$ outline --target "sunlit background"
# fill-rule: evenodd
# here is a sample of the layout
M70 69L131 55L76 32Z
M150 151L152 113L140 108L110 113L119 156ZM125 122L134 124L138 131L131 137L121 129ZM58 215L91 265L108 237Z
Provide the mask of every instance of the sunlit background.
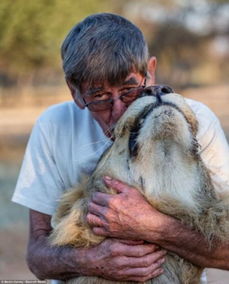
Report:
M228 82L229 72L229 0L149 0L133 1L86 0L82 1L70 0L39 0L35 1L21 0L0 0L0 188L1 192L0 207L0 279L34 279L33 275L27 270L24 259L28 219L26 209L14 204L10 200L16 181L27 140L33 124L41 112L50 105L71 99L64 82L59 53L59 47L66 34L72 26L89 14L101 12L112 12L122 15L130 20L142 29L149 45L151 55L155 55L158 60L157 83L165 83L172 86L175 90L185 96L194 98L207 104L219 117L229 139L229 86Z

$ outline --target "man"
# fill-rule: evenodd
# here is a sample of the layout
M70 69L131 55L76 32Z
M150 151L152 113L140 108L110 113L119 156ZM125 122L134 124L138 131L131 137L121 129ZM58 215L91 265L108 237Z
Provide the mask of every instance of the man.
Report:
M93 248L50 247L47 238L51 231L51 216L54 212L61 194L79 181L81 173L91 173L100 155L112 142L112 131L117 121L127 108L130 102L137 98L128 95L133 88L155 84L156 57L148 58L147 46L140 30L127 20L119 16L105 13L89 16L70 31L62 46L63 66L67 83L75 103L71 102L57 105L50 108L39 118L34 128L28 144L23 164L14 195L12 200L30 208L30 236L27 258L30 269L39 279L68 279L79 275L98 276L113 280L145 281L164 272L161 267L167 250L171 250L199 266L229 269L229 244L216 243L210 248L203 236L180 223L176 220L155 210L146 201L135 189L105 176L104 182L118 191L116 196L97 193L89 205L88 221L96 234L104 235L109 238ZM217 118L206 106L191 100L187 100L199 120L200 127L197 138L202 147L202 158L209 167L214 184L219 194L226 195L229 190L229 151L227 143Z

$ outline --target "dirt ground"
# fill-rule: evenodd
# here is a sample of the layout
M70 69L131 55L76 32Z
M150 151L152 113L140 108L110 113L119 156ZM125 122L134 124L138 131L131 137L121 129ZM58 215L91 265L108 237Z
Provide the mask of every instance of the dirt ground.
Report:
M26 257L26 245L28 237L27 225L23 224L15 224L13 227L5 229L0 229L0 280L33 280L37 278L31 273L27 267L25 259Z
M6 226L2 226L0 221L0 279L21 280L31 280L35 279L34 275L29 271L26 265L25 258L26 243L28 237L27 226L26 222L18 223L11 223ZM21 102L20 105L14 106L13 107L9 104L3 108L0 104L0 146L4 149L4 141L11 141L13 148L17 147L17 143L24 143L28 138L28 134L31 130L33 124L38 116L48 105L71 99L67 93L55 100L50 100L47 102L43 102L29 104ZM191 89L184 92L185 96L204 102L206 104L217 114L221 121L228 138L229 138L229 86L216 86L199 89ZM208 284L229 284L229 271L221 271L212 269L207 271L208 279ZM5 204L6 208L10 203L9 199ZM13 186L11 190L13 193ZM0 161L2 156L0 155Z

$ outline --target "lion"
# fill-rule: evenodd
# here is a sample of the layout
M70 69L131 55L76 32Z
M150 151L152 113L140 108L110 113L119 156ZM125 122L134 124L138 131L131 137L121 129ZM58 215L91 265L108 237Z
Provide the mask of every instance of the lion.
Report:
M132 103L116 124L114 131L114 143L101 157L92 175L86 179L72 190L64 194L56 213L53 217L54 228L50 238L51 244L59 246L68 245L76 247L87 247L100 243L105 238L94 234L86 221L87 206L93 192L97 191L114 194L113 190L104 184L103 177L108 176L122 181L138 189L152 206L158 210L179 220L183 223L200 232L204 235L211 245L212 239L224 240L228 238L229 232L229 205L217 197L208 171L199 154L199 146L196 139L198 128L198 121L183 97L175 93L167 86L152 86L145 89L136 101ZM168 252L165 263L163 265L164 273L145 283L162 284L169 283L178 284L199 283L202 269L183 259L172 252ZM69 281L69 283L94 283L105 284L114 282L96 277L79 277Z

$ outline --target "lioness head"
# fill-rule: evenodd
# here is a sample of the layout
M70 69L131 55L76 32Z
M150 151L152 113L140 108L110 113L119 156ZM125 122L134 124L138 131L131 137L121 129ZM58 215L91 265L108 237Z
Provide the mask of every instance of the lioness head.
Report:
M104 154L97 167L95 176L98 177L100 189L101 177L105 175L109 175L114 178L121 180L137 188L148 197L153 196L154 204L152 205L161 204L161 200L178 200L187 207L195 208L195 193L201 188L200 184L202 184L200 170L200 166L201 161L198 151L198 145L196 141L197 125L196 117L182 96L172 93L170 89L152 86L145 89L139 98L132 103L117 123L114 132L115 139L113 144L108 151Z
M176 144L187 153L197 153L197 144L195 138L198 128L198 124L195 115L185 101L183 97L172 92L172 90L168 87L151 86L151 87L146 88L139 98L128 108L117 124L115 130L115 139L121 139L125 137L125 142L128 135L130 157L133 158L141 154L141 151L152 151L152 139L155 143L160 141L160 145L164 144L164 151L168 151L168 143L171 145Z

